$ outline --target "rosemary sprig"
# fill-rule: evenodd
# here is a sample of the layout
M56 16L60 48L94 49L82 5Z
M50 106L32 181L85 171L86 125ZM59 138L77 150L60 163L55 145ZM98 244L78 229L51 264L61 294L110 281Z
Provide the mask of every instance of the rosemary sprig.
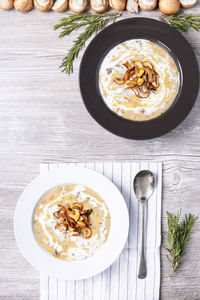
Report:
M101 14L94 14L88 12L77 15L77 14L70 15L66 18L61 19L59 24L55 25L53 29L63 28L59 36L61 38L69 34L73 31L78 29L81 27L85 27L84 32L80 34L74 42L72 48L68 52L65 58L64 58L60 67L64 73L71 74L73 71L73 63L75 59L78 55L80 51L84 46L86 42L91 36L104 28L108 23L113 22L119 17L120 17L121 13Z
M172 265L172 272L170 276L171 276L176 272L182 261L184 256L186 245L187 242L190 234L194 227L194 226L198 219L198 217L189 213L188 216L186 213L184 218L181 222L180 220L181 212L181 209L176 215L172 213L167 212L168 222L168 232L164 232L167 238L168 246L167 250L169 254L167 256Z
M186 32L190 29L188 28L193 28L194 30L199 31L200 29L200 14L195 15L189 14L182 14L178 15L172 15L166 16L168 15L163 15L159 18L163 21L167 23L176 29L183 32Z

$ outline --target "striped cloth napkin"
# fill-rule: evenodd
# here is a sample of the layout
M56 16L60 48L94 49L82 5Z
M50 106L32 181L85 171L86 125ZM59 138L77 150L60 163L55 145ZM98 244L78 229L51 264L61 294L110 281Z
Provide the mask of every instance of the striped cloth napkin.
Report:
M103 174L115 184L122 193L128 207L130 218L130 227L129 236L124 249L119 257L110 267L100 274L86 280L74 281L68 281L53 279L41 273L40 282L41 300L159 300L160 278L160 256L161 234L161 201L162 179L162 164L154 162L128 163L130 162L120 163L101 162L103 163L78 163L56 164L41 164L40 169L41 173L57 168L64 168L69 165L85 167L95 170ZM140 206L133 192L133 179L136 173L143 169L150 169L157 177L157 185L155 190L147 205L147 210L146 239L147 243L146 247L147 275L146 279L137 279L140 257L141 220L141 215Z

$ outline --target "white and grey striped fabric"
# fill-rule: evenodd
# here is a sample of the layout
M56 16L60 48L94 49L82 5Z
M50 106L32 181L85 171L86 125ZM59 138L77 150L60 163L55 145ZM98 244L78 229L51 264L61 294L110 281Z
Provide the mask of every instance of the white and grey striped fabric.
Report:
M159 300L160 278L160 256L161 234L161 201L162 179L162 164L154 162L128 163L112 163L108 162L104 163L100 163L78 163L56 164L42 164L40 170L42 173L55 168L64 168L68 165L75 165L93 169L100 173L104 174L108 178L116 185L123 195L128 207L130 218L130 229L128 239L124 249L119 257L108 269L94 277L85 280L77 281L66 281L53 279L41 274L40 284L41 286L41 300ZM141 218L139 203L134 194L132 186L133 179L136 173L143 169L150 169L157 177L157 185L155 190L147 205L147 226L146 235L147 245L146 249L147 269L148 274L145 280L138 279L137 276L139 265L140 254Z

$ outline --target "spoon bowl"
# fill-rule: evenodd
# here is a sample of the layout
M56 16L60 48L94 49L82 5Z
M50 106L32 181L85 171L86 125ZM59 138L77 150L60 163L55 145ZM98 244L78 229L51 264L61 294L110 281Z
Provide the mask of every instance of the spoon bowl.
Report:
M136 174L136 175L134 179L134 191L136 196L138 200L143 201L147 201L152 194L155 186L155 177L153 173L151 171L147 170L143 170Z

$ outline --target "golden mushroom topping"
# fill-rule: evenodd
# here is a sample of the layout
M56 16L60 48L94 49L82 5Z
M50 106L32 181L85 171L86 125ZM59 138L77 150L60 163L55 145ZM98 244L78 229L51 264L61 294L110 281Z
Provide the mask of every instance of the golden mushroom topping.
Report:
M72 209L69 204L65 206L58 204L59 210L53 213L54 217L61 223L56 224L55 229L57 229L61 231L68 231L68 236L78 236L82 233L85 238L89 238L91 236L92 232L91 228L89 226L89 216L92 212L92 209L87 209L83 210L83 204L78 202L76 202L72 204Z
M125 73L124 74L124 78L122 79L116 78L115 77L114 82L118 84L124 84L125 82L125 89L131 89L138 98L147 98L150 94L150 92L155 92L158 87L160 86L159 81L159 76L158 74L153 67L153 66L150 62L146 61L142 62L138 61L132 61L133 66L128 62L123 63L123 64L127 69Z

